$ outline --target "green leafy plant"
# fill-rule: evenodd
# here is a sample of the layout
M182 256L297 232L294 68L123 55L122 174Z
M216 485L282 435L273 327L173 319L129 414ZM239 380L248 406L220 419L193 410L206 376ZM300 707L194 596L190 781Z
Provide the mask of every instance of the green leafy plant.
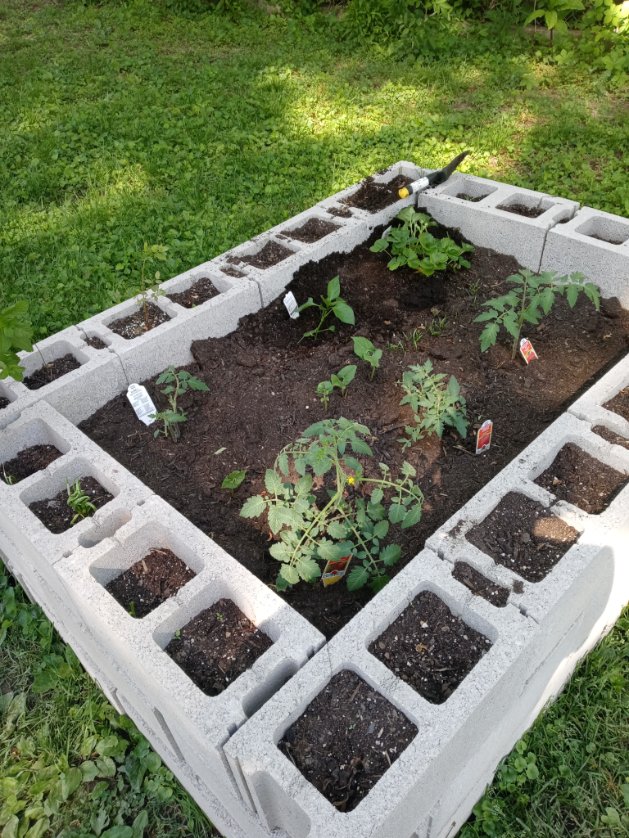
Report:
M438 337L446 330L448 322L447 316L434 316L431 322L427 327L429 334L433 337Z
M336 326L332 324L324 325L330 316L333 316L343 324L355 325L355 316L353 310L341 296L340 277L337 275L328 282L325 296L321 295L321 302L315 302L311 296L299 308L300 313L310 308L316 308L320 318L319 322L315 328L304 333L301 339L310 337L315 338L321 333L327 331L335 332Z
M147 273L147 267L150 262L155 261L165 261L167 257L168 246L158 244L150 245L144 241L141 269L141 279L140 277L141 289L137 299L142 307L145 331L150 328L149 315L149 304L157 299L163 292L159 285L161 278L161 274L158 270L154 273L152 282L150 282Z
M538 20L543 19L547 29L549 30L551 44L555 32L563 34L568 33L568 26L566 20L572 11L582 11L585 5L579 0L542 0L542 3L538 6L537 0L535 0L533 10L527 17L524 24L526 26L533 22L537 25Z
M396 217L403 222L401 226L392 227L385 236L375 241L370 249L374 252L386 251L391 257L388 266L391 271L405 265L427 277L439 271L471 266L463 255L474 250L474 246L467 244L458 245L449 237L437 238L428 231L429 227L435 226L435 222L427 214L419 212L412 207L406 207Z
M369 364L371 368L370 373L370 379L374 377L376 371L380 364L383 353L381 349L376 348L370 340L361 336L353 336L354 352L357 357Z
M27 301L19 300L0 311L0 380L9 376L20 382L23 378L23 370L19 362L18 351L32 351L32 340L33 332L29 314L29 309Z
M446 374L433 372L432 362L428 359L423 365L411 365L403 374L401 385L405 394L400 403L402 406L409 405L413 413L414 425L405 426L406 438L399 439L405 449L423 437L432 434L442 437L446 427L453 427L464 439L467 433L466 401L461 394L459 384L456 378L452 375L446 385Z
M91 501L88 495L81 486L80 479L77 479L73 485L67 484L67 506L75 513L71 521L71 525L73 525L83 518L87 517L96 511L96 507Z
M330 397L335 389L339 389L344 396L349 385L354 379L357 369L356 365L346 365L336 373L331 375L330 379L319 383L316 388L316 392L325 408L327 410L329 403Z
M152 414L154 418L162 423L162 428L158 428L154 433L155 438L160 435L169 436L176 442L180 437L179 425L187 420L187 414L178 407L178 399L190 390L208 393L209 389L205 383L185 370L175 371L174 367L170 367L159 375L156 381L156 385L166 385L160 392L168 398L169 409Z
M598 311L600 304L600 293L598 287L592 283L586 281L584 276L579 273L563 276L557 276L556 272L544 272L536 276L529 270L523 268L520 272L507 278L507 282L515 286L506 294L482 303L488 308L475 318L475 322L487 323L480 335L480 347L483 352L495 344L501 327L513 338L511 359L515 358L518 350L521 332L525 322L535 326L550 312L559 296L565 296L570 307L573 308L580 294L584 293Z
M235 470L226 475L221 484L221 489L232 490L237 489L244 481L247 474L247 470Z
M15 480L14 476L9 473L7 473L4 466L2 468L2 473L3 481L8 485L13 485L15 484Z
M248 498L241 511L242 517L253 518L266 514L268 527L275 542L270 549L270 554L282 564L276 582L282 591L302 580L312 583L322 575L322 565L351 555L356 564L347 576L347 587L352 591L369 583L375 591L388 581L387 569L399 560L402 551L398 545L386 542L391 524L398 524L405 529L420 521L423 502L422 491L414 484L415 470L408 462L402 465L400 478L394 480L387 465L380 463L378 478L366 475L360 458L372 458L373 452L366 440L371 434L368 427L344 418L325 420L311 425L298 439L280 452L272 469L265 471L265 493Z

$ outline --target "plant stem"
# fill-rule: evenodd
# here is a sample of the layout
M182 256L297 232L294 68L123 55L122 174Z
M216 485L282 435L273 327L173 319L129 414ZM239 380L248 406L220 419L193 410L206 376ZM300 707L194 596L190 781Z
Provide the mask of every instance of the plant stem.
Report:
M512 348L511 360L514 360L516 356L520 338L521 331L524 321L524 314L526 307L526 301L528 286L528 277L525 272L521 272L524 280L523 286L521 306L518 321L518 331L513 341Z

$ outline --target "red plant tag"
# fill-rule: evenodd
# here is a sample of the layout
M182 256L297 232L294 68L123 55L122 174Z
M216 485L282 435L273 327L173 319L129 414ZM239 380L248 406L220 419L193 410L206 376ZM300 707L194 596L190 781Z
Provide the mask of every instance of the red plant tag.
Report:
M493 430L493 424L492 420L486 420L478 430L476 440L476 450L475 452L477 455L489 449L490 448Z
M322 584L327 587L341 580L346 574L346 573L353 555L349 555L334 561L328 561L321 576Z
M527 365L532 361L538 359L538 356L531 342L528 338L522 338L520 341L520 352Z

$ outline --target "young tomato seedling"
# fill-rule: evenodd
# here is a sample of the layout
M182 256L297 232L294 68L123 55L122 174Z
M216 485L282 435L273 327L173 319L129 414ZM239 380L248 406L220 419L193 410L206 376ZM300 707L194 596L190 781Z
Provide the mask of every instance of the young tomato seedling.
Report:
M339 389L344 397L349 384L353 381L357 369L356 365L346 365L336 373L331 375L330 379L319 383L316 388L316 392L327 411L330 397L335 389Z
M178 407L178 399L190 390L208 393L209 389L205 383L185 370L175 371L174 367L169 367L156 379L156 385L166 384L160 392L167 397L169 409L153 414L153 418L162 422L162 428L158 428L154 433L155 438L160 435L169 436L176 442L180 437L179 424L187 421L187 414Z
M354 352L357 357L369 364L371 368L370 373L370 377L372 380L379 365L383 354L382 349L377 349L369 339L361 336L353 336Z
M422 365L412 365L403 374L401 385L405 394L399 405L409 405L413 411L414 425L405 426L407 437L399 440L405 449L426 435L435 434L441 439L447 426L454 427L464 439L468 425L466 411L466 401L460 393L459 383L455 377L451 376L446 386L445 380L446 374L433 374L432 362L428 360Z
M340 295L340 279L338 275L328 281L326 295L321 297L321 302L315 302L311 296L299 308L299 312L312 308L316 308L320 318L319 322L315 328L304 333L301 340L310 337L315 338L321 333L327 331L335 332L336 326L332 324L324 325L330 316L333 316L342 323L352 325L356 324L353 310L349 305Z

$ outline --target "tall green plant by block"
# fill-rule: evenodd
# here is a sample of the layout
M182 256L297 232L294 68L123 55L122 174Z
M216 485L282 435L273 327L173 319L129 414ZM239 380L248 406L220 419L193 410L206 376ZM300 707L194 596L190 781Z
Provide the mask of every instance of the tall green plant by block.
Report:
M400 478L394 479L385 463L379 463L380 477L366 476L360 459L370 458L374 455L366 439L372 436L368 427L344 418L323 420L310 426L298 439L280 452L272 469L265 471L265 493L248 498L241 511L242 517L253 518L266 514L268 527L275 542L268 552L282 564L277 579L277 588L283 590L301 581L312 582L320 578L325 563L352 556L355 563L347 577L347 587L353 591L369 583L373 590L379 590L388 580L387 569L397 563L401 555L400 545L386 543L391 523L405 528L415 525L421 518L423 494L413 481L415 470L408 462L402 465Z
M10 376L20 382L23 378L23 370L19 362L18 351L32 351L32 337L33 331L29 314L27 301L20 300L0 311L0 380Z
M533 10L527 17L524 23L525 26L530 24L539 20L543 20L550 34L551 44L555 32L562 34L568 33L567 18L571 12L584 10L584 4L579 0L540 0L539 3L535 0Z
M428 359L423 365L411 365L403 374L401 385L405 394L399 405L409 405L413 412L414 424L405 427L406 437L399 440L405 448L427 435L436 434L440 439L447 427L454 427L464 439L467 433L466 402L460 391L458 380L453 375L445 384L446 374L433 372L432 362Z
M519 273L509 276L506 281L514 286L507 294L487 301L483 304L488 309L475 318L475 322L487 323L480 336L480 346L483 353L496 343L501 327L513 337L511 359L516 358L522 329L525 323L536 325L550 312L559 296L565 296L570 307L573 308L580 294L584 293L598 311L600 304L600 293L598 287L592 283L586 281L584 276L579 273L557 277L556 272L544 272L538 275L533 274L530 270L522 269Z

